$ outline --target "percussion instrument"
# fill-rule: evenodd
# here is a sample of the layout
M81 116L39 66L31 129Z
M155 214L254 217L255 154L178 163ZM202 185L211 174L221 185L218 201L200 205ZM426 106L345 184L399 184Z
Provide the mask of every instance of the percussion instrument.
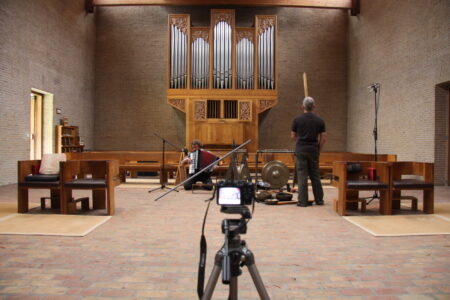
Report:
M289 178L289 170L287 166L282 162L277 160L273 160L266 164L263 169L262 173L262 177L264 181L269 183L271 188L276 189L280 189L285 186L288 182Z

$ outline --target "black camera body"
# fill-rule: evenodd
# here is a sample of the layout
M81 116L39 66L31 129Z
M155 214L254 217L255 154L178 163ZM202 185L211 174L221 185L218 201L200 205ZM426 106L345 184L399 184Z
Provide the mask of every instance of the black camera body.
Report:
M224 206L233 206L252 205L255 195L255 186L251 182L245 181L219 181L217 184L217 204Z

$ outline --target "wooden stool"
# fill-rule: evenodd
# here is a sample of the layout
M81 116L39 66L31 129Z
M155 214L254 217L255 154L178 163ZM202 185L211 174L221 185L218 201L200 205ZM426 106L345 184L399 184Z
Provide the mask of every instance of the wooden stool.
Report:
M88 211L89 209L89 197L84 197L76 199L72 198L68 205L70 211L76 212L76 206L78 202L81 202L81 209L84 211Z
M346 204L350 204L349 206L352 206L352 204L356 204L355 210L356 209L357 211L360 202L361 204L361 212L365 212L366 210L367 202L365 198L358 198L356 199L347 199ZM333 199L333 208L337 213L338 209L337 204L338 203L338 199ZM349 209L351 208L347 207L347 209Z
M46 209L46 200L49 199L50 201L50 208L53 209L60 209L60 196L53 196L53 195L49 197L42 197L40 198L41 208L42 210ZM58 193L59 195L59 190Z
M401 196L399 197L395 197L392 199L393 203L393 207L397 208L396 200L397 202L398 200L398 209L400 209L401 205L401 200L411 200L411 210L413 211L417 211L418 209L418 200L416 197L412 196Z

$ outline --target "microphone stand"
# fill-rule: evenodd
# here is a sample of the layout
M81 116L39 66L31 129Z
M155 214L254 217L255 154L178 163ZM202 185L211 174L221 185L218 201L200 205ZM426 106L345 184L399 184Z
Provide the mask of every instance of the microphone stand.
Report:
M379 97L381 85L379 83L375 83L370 86L370 91L374 91L374 106L375 108L373 136L374 138L374 161L378 161L377 145L378 135L378 117L379 101ZM379 194L378 196L378 191L374 191L374 193L372 197L368 198L370 200L366 203L369 204L375 199L380 199Z
M150 193L156 190L163 190L168 188L167 186L166 188L166 183L165 160L165 144L167 143L176 149L178 149L178 147L171 143L169 141L155 133L154 134L154 135L161 139L163 144L162 145L162 159L161 178L161 186L157 188L152 189L148 191Z

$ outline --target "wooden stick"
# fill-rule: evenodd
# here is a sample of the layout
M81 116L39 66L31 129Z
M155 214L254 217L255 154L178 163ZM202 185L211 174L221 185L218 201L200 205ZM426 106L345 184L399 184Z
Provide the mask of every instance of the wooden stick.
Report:
M308 97L308 90L307 79L307 75L305 71L303 74L303 79L304 91L305 97Z

